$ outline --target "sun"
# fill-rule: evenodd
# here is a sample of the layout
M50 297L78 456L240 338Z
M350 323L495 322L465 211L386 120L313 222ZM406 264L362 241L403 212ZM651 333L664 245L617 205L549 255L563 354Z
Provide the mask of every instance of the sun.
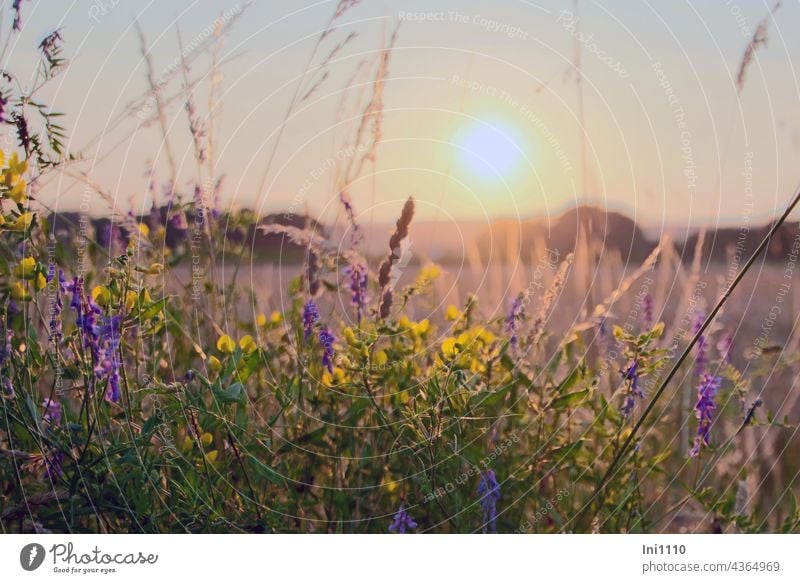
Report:
M505 180L519 166L523 156L523 151L516 130L510 126L501 122L475 120L460 131L455 138L455 143L458 150L457 154L461 165L467 170L480 178L488 180Z

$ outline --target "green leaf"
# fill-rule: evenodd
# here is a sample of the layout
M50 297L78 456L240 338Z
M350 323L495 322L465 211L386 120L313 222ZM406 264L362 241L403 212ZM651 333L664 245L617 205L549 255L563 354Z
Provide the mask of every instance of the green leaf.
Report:
M551 401L550 406L551 408L558 409L570 408L582 402L590 395L590 389L584 389L582 390L567 394L556 398Z

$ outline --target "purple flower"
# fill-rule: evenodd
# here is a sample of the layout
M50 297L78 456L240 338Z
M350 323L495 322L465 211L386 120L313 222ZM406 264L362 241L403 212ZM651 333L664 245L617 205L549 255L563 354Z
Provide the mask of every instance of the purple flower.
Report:
M320 330L319 334L319 338L323 348L323 354L322 363L329 373L333 373L333 367L334 349L333 345L336 339L332 332L329 328L325 327Z
M693 448L690 453L691 458L699 455L702 446L710 444L710 430L712 422L713 414L716 408L714 398L721 385L722 378L704 373L703 378L698 388L698 400L695 406L695 414L698 420L698 429Z
M644 296L642 303L643 309L643 326L644 330L650 330L653 325L653 298L649 293Z
M14 17L12 27L14 31L20 31L22 26L21 9L22 0L13 0L12 5L12 10L14 13Z
M413 520L405 509L404 505L401 505L394 517L392 522L388 528L389 531L394 533L403 534L407 532L407 530L417 528L417 523Z
M320 318L318 308L313 299L309 299L304 307L303 314L303 319L304 337L307 341L311 337L312 333Z
M6 377L2 381L3 389L5 396L11 399L13 399L15 395L15 392L12 384L10 378Z
M497 504L500 499L500 487L497 481L493 470L488 470L482 474L476 493L480 496L479 501L483 511L483 534L488 532L497 533L496 523L497 515Z
M61 418L61 405L56 401L48 398L41 403L43 407L42 420L47 425L51 426L60 424Z
M645 397L639 385L638 363L635 359L627 368L622 370L623 381L627 381L628 385L625 399L623 403L622 410L623 415L627 417L632 414L637 398Z
M512 304L508 315L505 322L505 329L510 338L509 343L513 350L517 347L519 340L518 330L520 322L524 314L524 297L522 293L519 293L516 297Z
M349 287L352 295L351 300L352 304L356 307L358 325L360 325L363 313L365 309L368 300L367 295L367 290L368 276L366 267L360 263L354 263L346 268L346 273L350 280Z
M11 341L13 339L14 333L12 329L7 329L5 333L5 341L0 347L0 365L2 365L11 354L13 349Z

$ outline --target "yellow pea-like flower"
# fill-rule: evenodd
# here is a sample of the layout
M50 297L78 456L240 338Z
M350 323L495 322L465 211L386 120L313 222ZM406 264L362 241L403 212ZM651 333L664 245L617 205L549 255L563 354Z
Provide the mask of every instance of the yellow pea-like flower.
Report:
M240 339L239 345L242 350L244 354L248 355L253 353L258 347L256 342L251 335L246 335Z
M207 432L202 434L200 438L200 442L201 442L203 446L207 446L211 445L212 442L213 444L213 435Z
M138 298L138 294L132 290L127 290L125 298L125 306L126 310L130 311L134 308L137 302Z
M14 276L23 279L29 279L33 278L37 264L36 260L32 257L27 257L23 259L14 267L13 272Z
M14 185L9 192L9 196L12 200L18 204L23 204L27 200L26 189L26 181L20 178Z
M111 299L111 293L109 289L105 286L97 286L92 289L91 294L92 299L100 306L106 306L110 303Z
M28 168L28 164L27 160L20 161L17 152L14 152L8 161L8 169L11 173L20 175L25 173Z
M24 231L31 226L34 218L34 213L27 212L20 215L8 228L13 231Z
M41 272L37 274L35 281L35 286L38 292L39 291L44 290L47 285L47 281L44 275Z
M25 286L21 281L16 281L11 287L11 294L12 298L22 301L27 301L31 299L31 295L27 290Z
M449 305L445 313L445 318L450 321L458 320L461 316L461 312L457 307L453 305Z
M383 349L375 353L374 362L378 365L382 366L388 362L388 355Z
M262 327L266 325L267 321L265 314L261 313L259 313L256 318L256 322L257 326Z
M218 452L216 449L205 454L205 459L210 463L211 463L215 462L218 456Z
M216 357L212 355L208 360L209 369L213 372L218 373L221 369L221 364L220 360Z
M147 225L143 223L139 223L138 225L138 229L141 235L145 237L148 237L150 233L150 229Z
M457 352L456 343L457 345L457 338L449 337L442 342L442 351L445 356L450 357L455 356Z
M283 318L282 319L282 314L278 311L273 311L270 316L270 323L275 324L277 324L281 322Z
M216 346L219 351L225 353L233 353L236 347L234 340L227 334L223 334L217 341Z
M159 275L163 272L164 268L163 264L159 263L152 263L148 268L146 273L149 275Z

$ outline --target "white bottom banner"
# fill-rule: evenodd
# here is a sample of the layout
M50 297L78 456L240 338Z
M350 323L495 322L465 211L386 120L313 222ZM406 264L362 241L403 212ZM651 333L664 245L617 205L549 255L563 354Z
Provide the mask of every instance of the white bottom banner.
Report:
M799 536L795 535L432 535L195 535L0 535L0 581L90 581L137 582L147 580L172 581L174 576L193 583L209 581L342 581L353 582L466 581L503 581L512 578L530 581L726 581L800 581Z

